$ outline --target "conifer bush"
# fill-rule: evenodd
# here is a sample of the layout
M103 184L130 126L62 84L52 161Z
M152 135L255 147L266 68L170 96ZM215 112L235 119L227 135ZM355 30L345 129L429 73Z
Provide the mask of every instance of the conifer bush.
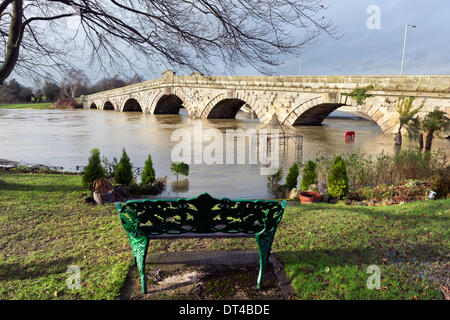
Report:
M317 184L317 182L316 165L314 161L309 160L303 169L303 175L301 183L301 190L303 191L307 191L311 185L316 184Z
M131 165L130 159L127 154L124 148L122 151L122 155L117 166L115 170L115 177L116 183L120 184L124 186L128 186L133 180L132 163Z
M297 183L299 174L299 168L297 163L294 163L289 170L288 174L286 178L286 184L289 189L292 189L297 187Z
M155 177L155 169L154 171L151 155L149 155L145 163L141 179L141 183L142 185L146 185L150 184L154 182L156 178Z
M349 194L349 189L348 178L345 163L343 159L339 156L335 156L333 164L330 174L328 176L328 192L330 196L339 199L344 199L348 198Z
M104 169L101 164L100 156L100 152L99 149L95 148L91 150L91 156L89 157L88 164L85 169L82 178L82 183L84 187L91 188L94 181L98 179L103 178L105 177L105 173Z

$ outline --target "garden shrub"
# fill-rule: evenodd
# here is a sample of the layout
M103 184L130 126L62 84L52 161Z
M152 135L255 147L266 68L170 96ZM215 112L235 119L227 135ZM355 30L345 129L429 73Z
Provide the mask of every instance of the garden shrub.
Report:
M144 185L150 184L154 182L155 180L155 171L153 167L151 155L149 155L148 158L145 163L141 179L141 184Z
M133 196L140 195L142 194L141 188L138 184L133 181L128 185L127 189L129 193Z
M283 178L283 168L281 167L280 166L276 173L272 174L274 175L269 175L267 178L269 183L274 185L278 185L279 183Z
M434 176L431 183L432 185L432 190L437 193L436 194L436 199L441 199L446 198L450 196L450 166L445 169L446 170L441 170L439 173Z
M299 174L299 168L297 163L294 163L289 170L288 174L286 178L286 184L290 190L297 187L297 183Z
M82 178L82 183L84 187L91 188L93 182L98 179L106 177L105 176L105 172L102 166L101 167L100 153L99 149L95 148L91 150L91 155L88 161L88 164L85 169Z
M133 180L133 178L132 165L128 156L125 150L123 148L122 155L117 166L115 170L115 177L116 183L120 184L124 186L128 186Z
M347 174L349 182L349 189L355 190L359 187L373 184L374 174L374 163L370 157L363 153L361 154L347 154L341 155L346 165Z
M311 185L317 184L316 164L313 161L309 160L303 169L303 175L301 183L301 190L306 191L308 190Z
M111 178L114 177L116 168L118 163L118 161L116 157L114 157L112 161L110 161L105 157L104 156L102 161L105 172L105 174L107 178Z
M349 194L349 190L347 173L345 163L343 159L339 156L335 156L333 164L330 174L328 176L328 192L330 196L340 199L344 199L348 198Z
M431 188L429 181L425 180L412 180L412 179L402 183L394 185L389 185L381 184L374 187L363 187L351 193L352 200L366 200L373 203L378 203L380 202L388 204L395 204L413 201L422 201L426 200Z
M401 182L407 179L418 179L431 176L434 165L432 162L432 155L427 152L422 153L419 149L407 149L395 154L393 160L393 167L396 173L398 178L396 182Z
M422 152L416 148L411 148L391 155L384 152L374 155L368 155L363 153L357 154L342 154L341 156L345 163L347 173L349 189L354 190L364 187L372 187L383 184L388 185L393 185L401 183L411 179L417 180L428 179L438 172L442 171L447 165L446 153L440 150L433 152ZM327 185L327 178L333 164L333 158L320 154L315 158L318 185L324 184Z

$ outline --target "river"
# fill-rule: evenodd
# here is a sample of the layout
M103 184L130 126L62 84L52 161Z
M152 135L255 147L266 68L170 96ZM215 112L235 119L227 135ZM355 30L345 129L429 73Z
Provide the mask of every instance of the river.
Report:
M0 159L6 159L29 164L42 164L62 167L66 170L75 170L76 166L86 166L90 150L98 147L102 155L111 160L114 157L120 158L122 148L125 148L134 166L142 168L149 153L152 155L153 163L157 177L168 176L168 187L161 196L195 196L203 192L207 192L216 197L243 198L269 198L273 197L267 186L267 177L261 174L261 164L191 164L188 178L180 175L178 183L170 170L172 148L179 143L171 140L172 133L177 129L185 129L192 133L201 126L202 130L216 129L225 134L227 129L257 129L260 125L257 119L250 119L250 115L239 111L236 119L213 119L209 120L191 119L183 112L178 115L145 115L141 113L123 113L112 111L90 110L21 109L12 110L2 109L0 113L0 130L1 144ZM286 170L300 156L304 161L313 158L320 152L330 155L341 153L361 153L374 154L383 151L393 153L393 134L384 134L377 125L371 121L353 117L337 111L333 114L341 117L329 117L324 121L323 126L295 127L295 131L303 136L303 148L299 152L294 141L290 141L287 149L280 147L279 162ZM433 150L440 148L449 151L449 140L436 139L433 143ZM356 131L355 142L344 142L345 131ZM416 143L405 137L404 148Z

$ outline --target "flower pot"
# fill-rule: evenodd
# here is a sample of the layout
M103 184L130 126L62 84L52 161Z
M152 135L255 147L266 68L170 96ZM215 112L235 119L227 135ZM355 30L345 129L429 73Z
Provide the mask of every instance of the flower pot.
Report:
M316 203L321 201L321 194L317 192L300 192L299 194L299 198L302 204L312 203Z
M114 195L113 191L108 191L110 192L103 193L93 192L93 197L95 201L98 205L101 205L106 203L110 203L114 201Z

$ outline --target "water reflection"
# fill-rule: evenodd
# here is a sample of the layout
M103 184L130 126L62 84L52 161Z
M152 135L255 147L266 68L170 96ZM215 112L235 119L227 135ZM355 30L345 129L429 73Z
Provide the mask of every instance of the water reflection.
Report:
M173 192L177 194L187 193L189 190L189 179L183 179L185 180L172 181L171 186L172 193Z
M257 129L260 125L257 119L251 119L249 114L238 113L237 119L214 119L208 120L190 119L182 109L179 115L144 115L140 113L122 113L114 111L109 112L98 110L0 110L0 135L2 139L0 158L34 164L38 163L63 167L67 170L74 170L76 165L85 166L92 148L99 148L102 156L109 158L120 157L122 147L126 149L135 167L143 167L146 159L151 153L157 177L168 177L168 187L163 196L195 196L203 192L208 192L214 196L236 198L269 198L273 196L267 186L267 177L261 175L261 164L210 164L191 164L187 182L172 183L177 181L170 171L171 151L177 141L171 141L171 136L174 130L183 128L192 132L200 123L204 130L211 128L216 129L225 134L227 129ZM393 136L384 134L376 124L368 120L356 119L326 118L323 126L295 127L294 130L303 137L302 157L304 161L315 157L318 152L330 155L343 152L375 154L384 150L387 153L394 153ZM288 143L286 152L280 147L280 163L286 171L298 157L295 144ZM440 148L449 150L449 140L435 139L433 143L433 150ZM346 143L344 137L346 131L356 131L355 142ZM418 144L404 136L404 148Z

